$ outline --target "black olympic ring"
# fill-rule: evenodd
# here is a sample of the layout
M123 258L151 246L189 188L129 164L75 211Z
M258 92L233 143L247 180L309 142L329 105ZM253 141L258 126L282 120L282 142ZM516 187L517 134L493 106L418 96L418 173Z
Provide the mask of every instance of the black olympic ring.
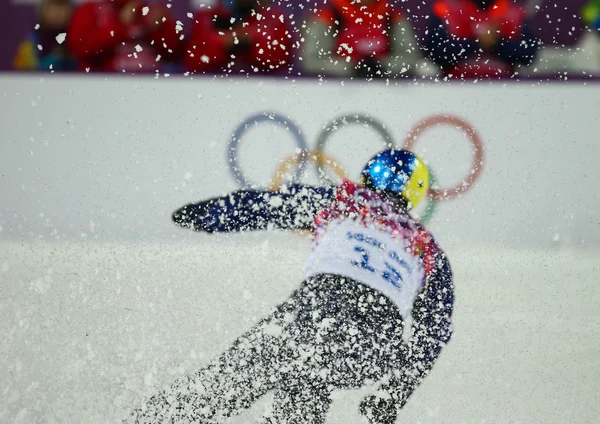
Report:
M392 136L383 123L370 116L362 114L348 114L332 119L329 123L319 134L317 138L315 151L319 153L323 153L327 143L331 138L335 132L351 124L359 124L374 130L381 138L386 148L394 147L396 144ZM328 184L335 184L328 175L325 168L323 161L319 159L316 163L319 178Z

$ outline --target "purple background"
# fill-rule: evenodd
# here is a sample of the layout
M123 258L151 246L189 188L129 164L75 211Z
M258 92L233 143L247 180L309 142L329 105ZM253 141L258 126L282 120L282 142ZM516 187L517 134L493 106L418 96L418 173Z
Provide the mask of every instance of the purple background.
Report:
M571 45L575 43L583 31L583 25L579 17L582 7L588 0L546 0L531 21L532 28L541 36L546 45L552 44L556 46ZM26 37L36 24L36 18L35 7L30 5L12 5L9 0L2 0L0 7L0 70L10 70L18 43ZM426 16L430 14L433 0L407 0L398 2L407 13L420 34L427 25ZM185 16L191 9L187 0L177 0L172 2L172 9L176 17L186 24L189 19ZM297 5L302 2L291 0L280 0L278 3L288 9L300 11ZM309 4L315 4L310 0Z

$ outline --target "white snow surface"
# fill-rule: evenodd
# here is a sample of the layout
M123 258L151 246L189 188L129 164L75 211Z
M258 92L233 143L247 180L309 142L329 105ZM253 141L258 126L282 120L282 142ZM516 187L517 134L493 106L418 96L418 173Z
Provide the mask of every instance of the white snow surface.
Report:
M218 236L193 234L170 242L96 242L64 243L2 241L0 247L0 423L115 423L162 386L204 365L279 303L302 281L302 264L308 252L307 240L294 235L271 234ZM600 419L599 385L600 377L600 323L599 252L587 250L509 250L498 247L446 246L456 277L455 334L428 377L399 415L398 423L594 423ZM358 402L371 389L336 393L327 423L367 423L357 412ZM257 419L270 402L268 397L230 423L247 423Z

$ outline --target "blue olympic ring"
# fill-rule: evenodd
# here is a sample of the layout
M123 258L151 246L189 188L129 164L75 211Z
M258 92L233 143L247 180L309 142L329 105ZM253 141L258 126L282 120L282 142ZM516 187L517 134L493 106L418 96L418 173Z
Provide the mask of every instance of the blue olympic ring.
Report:
M391 148L396 144L393 137L385 125L376 119L368 115L350 113L332 119L322 130L317 137L315 151L320 153L324 152L326 145L329 141L335 132L349 125L356 124L361 125L372 130L378 134L386 148ZM324 183L332 185L333 181L328 175L323 162L319 160L316 164L317 166L317 173Z
M236 128L229 142L228 153L228 158L230 165L230 169L234 178L243 188L250 189L256 187L244 173L241 169L237 153L239 145L244 135L251 125L266 122L275 123L290 131L295 140L296 145L302 154L308 152L308 143L300 128L292 121L277 113L263 112L265 113L258 113L247 118ZM303 154L303 158L293 175L292 181L297 183L302 175L306 162Z

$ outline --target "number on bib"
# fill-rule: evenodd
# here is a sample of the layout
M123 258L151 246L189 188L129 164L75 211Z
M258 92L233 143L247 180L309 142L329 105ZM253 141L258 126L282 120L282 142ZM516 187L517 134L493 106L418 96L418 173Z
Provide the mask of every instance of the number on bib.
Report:
M354 247L354 251L358 252L361 256L361 260L360 262L356 261L352 261L352 265L356 267L364 269L370 272L375 273L375 269L371 266L369 265L369 261L370 257L369 252L363 248L359 246Z
M387 270L382 272L382 277L391 284L397 288L401 288L402 282L403 281L402 276L398 270L397 270L387 262L383 262Z

